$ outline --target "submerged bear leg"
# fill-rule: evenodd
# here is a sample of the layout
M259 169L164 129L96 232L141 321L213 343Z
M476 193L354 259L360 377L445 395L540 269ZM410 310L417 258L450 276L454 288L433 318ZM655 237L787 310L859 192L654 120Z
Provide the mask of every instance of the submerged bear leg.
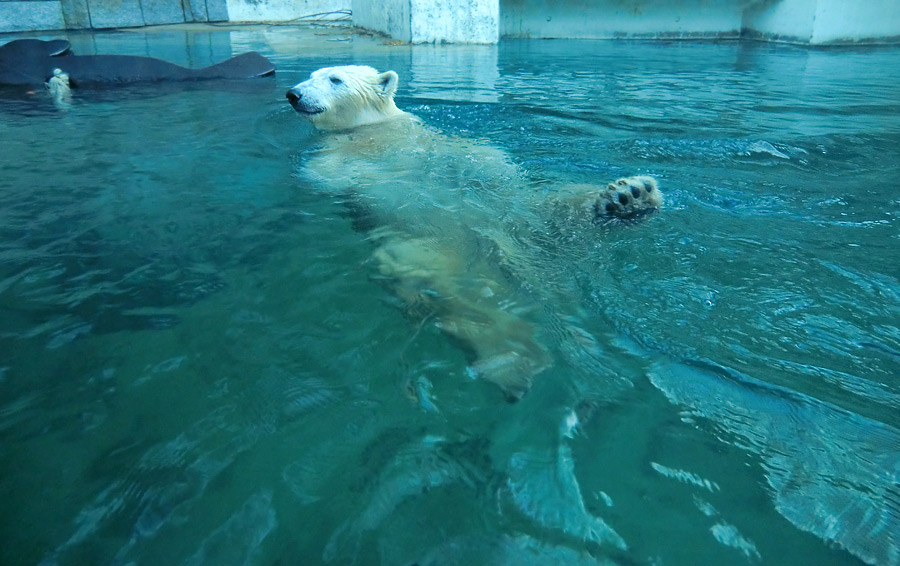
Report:
M391 289L409 305L425 307L436 316L436 327L460 342L473 358L471 371L477 376L497 384L511 400L519 399L529 390L534 376L550 364L549 354L535 339L535 326L523 318L515 300L515 294L497 273L498 277L489 277L490 269L483 265L473 266L453 248L428 239L410 239L396 236L381 240L374 254L380 272L390 284Z
M515 313L505 310L495 303L469 301L460 297L443 300L436 324L441 330L461 342L474 356L469 370L471 375L499 385L509 400L514 401L523 397L531 387L534 376L550 365L549 353L535 340L535 326Z

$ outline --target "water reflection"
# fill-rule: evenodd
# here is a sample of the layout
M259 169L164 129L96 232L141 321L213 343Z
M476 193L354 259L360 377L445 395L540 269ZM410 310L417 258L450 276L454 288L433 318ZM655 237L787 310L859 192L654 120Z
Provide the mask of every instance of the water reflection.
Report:
M409 86L409 95L421 99L449 100L463 102L496 103L501 99L496 87L501 75L497 67L498 57L498 47L494 45L461 45L427 49L415 49L411 51Z

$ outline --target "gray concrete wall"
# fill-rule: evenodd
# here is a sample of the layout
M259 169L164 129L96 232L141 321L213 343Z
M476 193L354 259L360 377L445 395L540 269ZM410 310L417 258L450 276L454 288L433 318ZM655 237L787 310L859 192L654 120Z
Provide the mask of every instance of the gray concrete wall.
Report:
M411 36L410 19L410 5L408 1L397 1L391 0L384 5L366 0L352 0L353 23L357 26L382 33L401 41L410 41Z
M0 5L0 31L14 32L21 31L60 29L66 27L61 2L57 0L45 1L11 1L1 0Z
M900 42L900 0L868 0L856 2L845 0L378 0L139 0L0 0L0 32L93 28L98 29L190 22L226 21L239 22L288 21L325 13L318 18L336 17L335 12L353 10L354 25L384 33L400 41L412 43L495 43L502 38L693 38L746 37L814 45Z
M501 23L500 36L508 38L584 38L601 39L624 38L701 38L740 37L743 11L755 0L608 0L604 1L578 0L500 0Z
M297 19L331 19L346 17L351 7L351 0L226 0L229 21L236 22L289 21Z
M383 0L379 2L368 0L352 0L353 25L383 33L400 41L411 43L460 43L493 44L499 40L499 21L500 13L499 0Z
M226 0L70 0L48 1L35 0L11 2L0 0L0 31L44 30L61 29L97 29L191 22L228 21ZM39 21L32 15L45 12L43 5L54 5L59 14L57 18L44 18ZM4 12L6 5L15 5L12 11ZM27 20L27 25L21 25Z
M875 41L886 39L900 40L900 0L868 0L864 2L849 2L842 0L820 0L817 5L813 34L810 40L810 44L826 44L846 42Z
M64 29L100 29L194 22L240 22L287 21L319 13L349 10L351 0L0 0L0 32L34 31Z
M859 1L837 0L500 0L500 36L508 38L733 38L743 37L816 45L900 42L900 0L869 0Z
M746 36L814 45L900 42L900 0L869 0L854 2L843 0L767 0L750 7L745 13L743 26Z
M499 41L499 0L410 0L410 43L460 43L493 44Z
M736 38L747 37L819 45L868 42L896 42L900 37L900 0L866 0L862 2L850 2L846 0L383 0L375 4L370 0L353 0L353 20L355 25L383 33L400 41L412 43L492 43L501 38L590 38L594 39L639 38L661 39L680 38Z

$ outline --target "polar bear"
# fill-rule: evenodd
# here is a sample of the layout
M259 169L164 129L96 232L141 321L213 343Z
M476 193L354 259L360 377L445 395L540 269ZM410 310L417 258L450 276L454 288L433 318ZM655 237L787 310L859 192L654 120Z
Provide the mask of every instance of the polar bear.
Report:
M346 202L367 227L368 238L374 245L373 259L379 273L409 309L459 340L472 356L471 374L498 384L512 401L527 393L534 376L550 364L550 355L537 339L531 313L540 309L539 301L528 301L507 268L524 249L503 227L519 225L525 218L538 223L541 215L582 222L635 217L658 208L663 201L655 179L645 176L624 178L606 185L569 185L556 189L554 198L522 204L521 189L527 184L521 171L502 150L487 144L436 132L394 103L399 78L395 71L380 72L366 65L321 68L285 93L292 107L323 133L319 146L305 155L299 172L322 190L345 196Z
M50 95L56 107L62 110L68 109L71 105L72 98L71 95L71 88L69 75L58 68L55 68L50 79L47 81L46 85Z

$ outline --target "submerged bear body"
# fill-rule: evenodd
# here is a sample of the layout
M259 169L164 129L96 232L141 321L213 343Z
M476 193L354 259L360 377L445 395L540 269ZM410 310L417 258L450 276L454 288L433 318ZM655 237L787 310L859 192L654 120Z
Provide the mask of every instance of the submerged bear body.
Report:
M539 200L522 194L527 181L519 168L498 148L463 138L441 134L394 105L398 76L392 71L381 73L369 67L352 66L321 69L288 91L287 97L294 109L324 133L319 146L306 155L300 173L321 189L344 196L368 218L369 238L374 246L373 258L377 271L409 308L427 309L439 328L459 340L472 355L471 372L500 386L509 398L516 399L527 393L534 376L550 364L550 355L536 337L530 314L539 309L538 300L530 300L506 264L522 265L515 257L532 252L515 239L507 237L510 227L541 224L543 216L561 216L576 222L593 223L597 218L633 216L658 207L663 200L654 180L648 177L633 177L603 186L577 185L560 186L556 198Z

